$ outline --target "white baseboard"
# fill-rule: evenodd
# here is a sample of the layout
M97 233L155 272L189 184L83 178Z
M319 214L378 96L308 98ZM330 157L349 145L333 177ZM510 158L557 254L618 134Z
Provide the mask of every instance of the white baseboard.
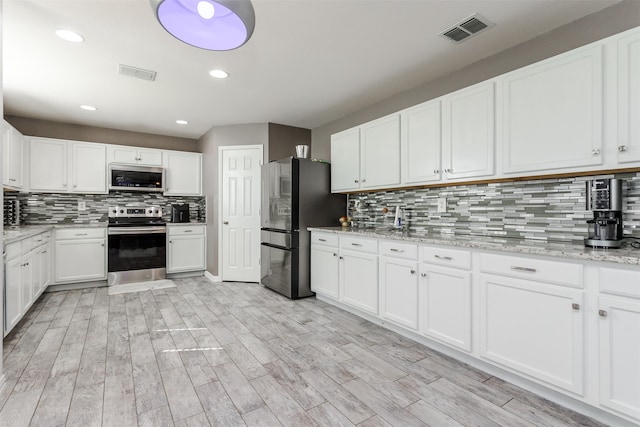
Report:
M217 283L221 282L222 281L220 277L221 276L215 276L210 273L207 271L205 271L204 274L205 277L212 282Z

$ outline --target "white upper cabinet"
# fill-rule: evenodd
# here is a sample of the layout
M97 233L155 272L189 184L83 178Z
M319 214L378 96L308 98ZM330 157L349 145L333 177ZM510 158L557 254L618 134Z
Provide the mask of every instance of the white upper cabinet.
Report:
M360 181L362 189L368 189L392 187L400 184L400 114L394 114L365 124L360 127Z
M331 185L333 192L394 187L400 185L400 114L394 114L333 135L331 139L332 179Z
M3 186L15 189L21 189L23 185L23 148L24 138L21 133L7 122L5 120L3 123L2 164Z
M489 176L493 175L495 170L494 151L495 144L494 129L494 81L488 81L447 95L442 98L442 121L443 177L447 180L464 179Z
M106 150L104 145L100 144L78 142L44 138L32 138L30 142L29 162L30 180L30 190L40 192L69 192L107 194L106 177Z
M427 182L439 181L441 177L441 113L440 100L435 100L410 108L401 112L401 168L403 185L419 184Z
M163 162L162 155L162 150L154 149L147 149L136 147L125 146L109 145L108 148L108 163L118 163L153 166L162 166Z
M85 193L106 193L107 186L106 177L106 148L103 144L87 143L70 143L71 153L71 191Z
M629 162L640 162L640 31L636 30L618 40L618 108L618 152L617 161L622 164Z
M198 196L202 195L202 154L197 153L174 151L164 151L164 158L165 176L166 182L164 195L181 196Z
M348 191L360 189L360 128L353 128L333 135L331 137L331 188L332 192Z
M603 45L597 45L575 50L507 74L500 79L500 112L499 125L503 159L502 165L504 174L529 172L538 173L548 173L555 170L588 166L592 168L603 164L602 146L603 142Z

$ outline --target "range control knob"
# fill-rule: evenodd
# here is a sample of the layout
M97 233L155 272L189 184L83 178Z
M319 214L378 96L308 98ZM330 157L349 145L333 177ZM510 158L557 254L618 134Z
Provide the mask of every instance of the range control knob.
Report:
M121 214L124 214L125 211L122 209L119 211Z

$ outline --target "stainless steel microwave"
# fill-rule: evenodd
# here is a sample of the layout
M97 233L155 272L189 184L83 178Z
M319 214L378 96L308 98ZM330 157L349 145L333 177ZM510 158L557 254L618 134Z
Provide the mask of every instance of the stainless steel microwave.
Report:
M160 167L141 166L112 163L109 166L109 190L120 191L160 192L164 192L165 188L165 169Z

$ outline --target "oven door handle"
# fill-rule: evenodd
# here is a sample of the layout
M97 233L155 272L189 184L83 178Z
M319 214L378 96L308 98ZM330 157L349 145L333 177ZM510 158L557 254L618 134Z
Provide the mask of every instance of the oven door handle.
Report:
M114 227L112 228L108 228L108 235L120 235L143 234L166 234L166 227Z

